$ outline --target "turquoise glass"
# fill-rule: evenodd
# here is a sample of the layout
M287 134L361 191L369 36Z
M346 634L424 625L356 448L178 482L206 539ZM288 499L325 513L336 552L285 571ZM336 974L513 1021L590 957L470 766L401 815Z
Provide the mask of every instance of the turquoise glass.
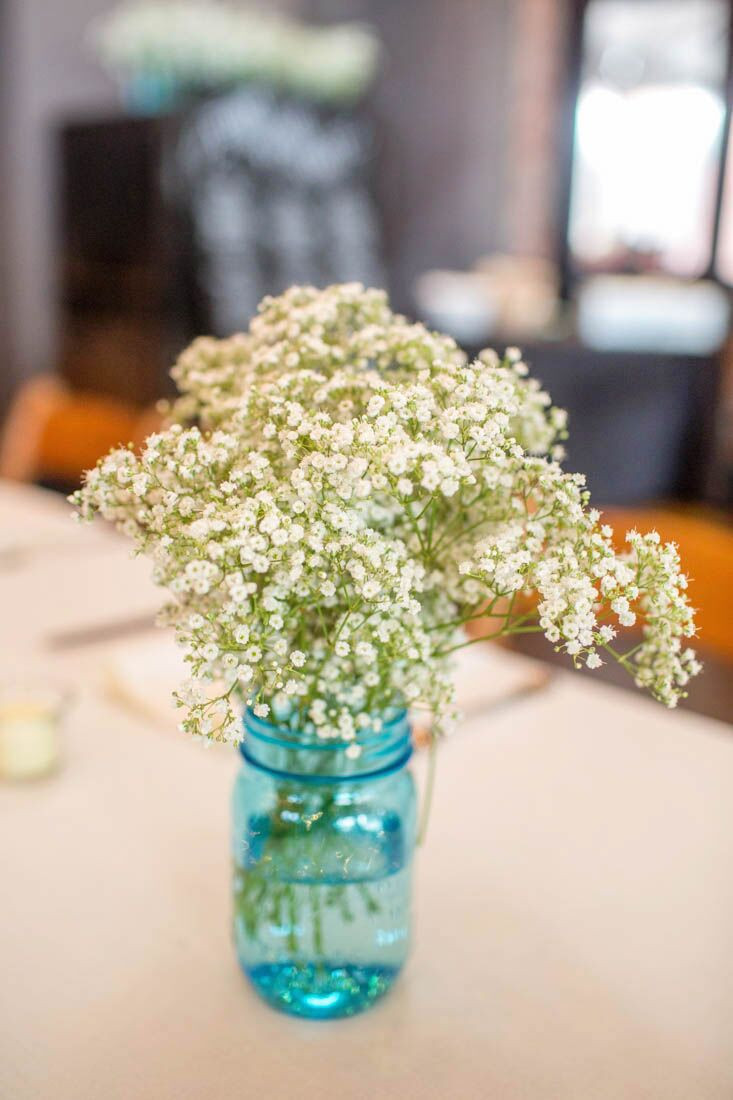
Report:
M126 78L122 91L125 107L134 114L149 115L161 114L174 108L181 96L182 87L175 77L164 72L147 71L141 70Z
M363 752L355 758L347 754L347 743L310 739L246 713L245 738L240 750L244 761L233 794L234 938L240 965L257 992L274 1007L291 1014L322 1019L355 1014L369 1007L391 988L407 957L410 939L411 877L416 825L416 801L413 780L407 766L412 751L409 722L404 711L359 738Z

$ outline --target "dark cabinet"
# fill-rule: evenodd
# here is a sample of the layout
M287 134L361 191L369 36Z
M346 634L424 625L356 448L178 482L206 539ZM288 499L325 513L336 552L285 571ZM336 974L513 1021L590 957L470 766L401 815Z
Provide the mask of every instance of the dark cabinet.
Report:
M64 125L60 132L59 272L60 370L70 384L145 404L168 392L167 372L178 351L199 332L222 336L246 328L261 297L304 281L320 285L353 280L382 285L381 236L371 185L373 142L368 118L359 112L327 109L260 89L250 88L198 101L175 115L83 121Z

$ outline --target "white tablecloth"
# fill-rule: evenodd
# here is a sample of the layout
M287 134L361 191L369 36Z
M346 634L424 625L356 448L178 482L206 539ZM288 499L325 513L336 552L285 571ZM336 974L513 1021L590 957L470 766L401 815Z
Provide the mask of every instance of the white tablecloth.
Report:
M733 739L729 727L688 714L672 714L636 696L561 674L547 692L485 717L474 717L441 749L435 803L427 845L418 856L415 950L393 994L364 1016L330 1023L299 1021L277 1014L257 1000L237 970L229 937L228 797L237 759L231 751L203 747L112 702L101 691L102 646L52 651L44 642L50 632L153 610L158 602L141 561L130 561L125 544L87 532L91 541L70 553L43 546L24 560L0 562L0 639L9 663L64 681L76 694L65 723L65 768L41 783L0 787L0 1098L11 1100L282 1100L305 1096L337 1100L474 1100L730 1100L733 1095ZM0 522L30 514L52 516L66 534L65 518L43 494L0 488Z

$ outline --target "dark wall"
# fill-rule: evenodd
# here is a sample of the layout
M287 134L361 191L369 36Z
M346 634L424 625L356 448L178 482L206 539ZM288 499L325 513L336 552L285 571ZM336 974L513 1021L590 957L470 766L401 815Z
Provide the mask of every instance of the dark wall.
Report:
M8 251L4 246L0 251L0 421L9 395L11 378L10 373L11 350L10 333L10 312L8 294L10 267ZM8 13L6 0L0 0L0 150L4 149L8 123L7 111L8 99ZM9 215L6 174L0 171L0 241L7 241Z
M483 253L508 246L504 214L507 180L508 119L511 107L515 4L507 0L312 0L302 7L305 14L324 21L356 17L375 25L385 45L384 67L373 102L380 136L378 192L383 200L387 245L395 300L402 309L411 307L410 289L417 273L434 266L468 267Z
M116 89L97 64L84 37L89 21L114 4L112 0L2 0L3 10L2 119L0 139L0 163L3 177L0 218L3 222L2 244L9 270L5 290L11 323L9 355L2 372L18 381L29 374L50 368L55 360L56 337L54 311L54 172L52 132L58 118L103 110L117 101Z

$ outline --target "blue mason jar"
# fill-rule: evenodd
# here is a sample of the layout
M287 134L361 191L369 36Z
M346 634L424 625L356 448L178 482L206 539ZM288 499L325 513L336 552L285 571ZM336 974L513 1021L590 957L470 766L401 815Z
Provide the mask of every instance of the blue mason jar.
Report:
M377 731L367 731L358 739L363 751L357 757L347 752L349 744L308 738L262 720L249 711L245 717L245 738L240 750L244 761L233 795L234 937L240 965L260 996L286 1013L314 1018L344 1017L366 1009L390 989L406 959L410 935L411 873L416 827L416 799L412 776L406 767L412 751L409 723L405 711L397 714Z

